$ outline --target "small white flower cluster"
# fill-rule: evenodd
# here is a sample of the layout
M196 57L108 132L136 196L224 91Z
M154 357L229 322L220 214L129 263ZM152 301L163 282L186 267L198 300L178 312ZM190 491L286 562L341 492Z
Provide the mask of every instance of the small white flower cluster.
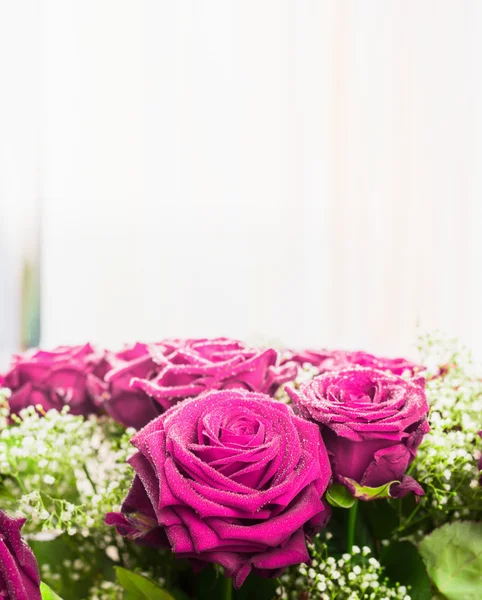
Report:
M115 600L123 598L119 586L111 581L104 579L107 571L112 577L112 567L122 563L125 567L139 572L143 566L137 555L137 549L128 546L124 539L120 538L110 531L104 532L103 536L99 531L97 535L85 538L80 533L72 537L64 534L55 540L47 541L47 546L53 544L57 546L48 564L40 559L39 564L42 580L63 596L72 597L72 589L75 589L76 598L94 600ZM150 571L147 576L153 579L159 574ZM68 557L60 561L55 559L60 555ZM39 550L38 543L33 549ZM43 556L41 550L38 556Z
M318 369L310 363L305 363L298 370L297 376L295 380L287 384L297 389L299 388L301 384L307 383L317 376L319 373ZM285 389L285 385L281 385L275 394L273 398L283 403L288 404L292 401Z
M482 510L482 488L479 484L478 460L482 449L482 442L477 432L482 429L482 381L477 374L469 352L457 346L456 342L427 335L421 346L425 364L430 365L426 385L427 397L431 410L429 418L431 430L420 447L411 473L423 486L426 494L420 502L418 520L424 520L423 512L429 512L435 525L454 518L473 518Z
M406 587L398 584L392 584L383 575L383 569L378 560L370 556L371 552L370 547L364 546L361 550L358 546L353 546L351 553L345 553L338 558L328 555L327 546L317 538L309 548L312 559L311 564L302 564L290 570L280 577L281 584L276 591L278 600L301 600L307 598L314 600L385 600L393 599L410 600L410 596Z
M0 431L7 427L8 423L8 419L10 412L7 400L10 396L11 393L9 389L0 387Z
M42 563L39 565L42 579L50 586L60 592L63 591L66 582L71 585L72 581L75 587L81 579L91 572L91 565L86 560L66 558L53 566L47 563Z
M57 544L57 556L66 556L63 560L39 558L42 580L60 593L71 594L73 588L92 588L81 595L93 600L120 600L124 595L118 584L103 580L105 569L112 571L112 565L121 564L156 581L160 581L160 567L147 572L141 548L130 544L104 523L105 513L119 509L133 478L133 471L126 461L136 451L129 441L135 430L123 428L109 418L92 416L86 419L68 414L68 410L44 412L40 407L28 407L18 416L12 416L13 424L0 431L0 484L3 500L2 507L19 517L27 517L23 532L42 558L41 545Z
M118 584L114 582L104 581L97 586L92 587L89 593L89 600L123 600L125 596L125 592L123 588Z
M88 600L124 600L128 594L126 592L119 583L110 581L101 581L90 588L88 594ZM147 578L153 582L158 586L162 588L165 584L165 579L156 575L153 569L145 569L135 568L136 575L137 574Z
M65 532L72 536L78 533L85 537L106 529L103 523L106 510L113 510L118 508L132 479L132 470L125 460L135 451L128 441L133 431L126 432L109 418L91 416L87 419L70 415L65 409L60 413L52 409L43 415L41 407L30 407L21 412L20 417L11 416L15 424L0 431L0 472L1 484L10 500L11 507L18 515L29 518L25 527L26 533L49 532L55 536Z

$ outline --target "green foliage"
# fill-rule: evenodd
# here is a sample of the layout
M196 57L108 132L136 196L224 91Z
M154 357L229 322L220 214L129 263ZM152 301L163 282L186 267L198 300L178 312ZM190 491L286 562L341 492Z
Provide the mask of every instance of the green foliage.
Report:
M377 540L386 540L390 538L393 532L399 526L399 518L396 508L399 507L402 500L394 500L392 505L386 500L376 500L369 502L361 502L359 507L361 520L366 523L373 537Z
M480 600L482 592L482 523L468 522L455 522L443 526L435 530L421 542L419 549L426 566L428 573L440 592L449 600Z
M381 554L381 562L384 566L386 575L393 581L411 587L410 595L412 600L430 600L432 596L430 582L422 559L416 547L409 542L396 542L388 546Z
M121 567L116 567L117 580L125 592L124 597L125 600L174 600L170 594L145 577L128 570Z
M390 498L390 489L393 484L397 484L401 482L395 480L387 483L383 485L376 487L363 486L358 483L354 480L346 477L347 482L353 487L354 492L353 494L354 498L366 501L377 499Z
M72 416L65 412L49 411L44 415L39 414L34 407L28 407L20 417L14 417L16 425L8 427L0 432L0 486L4 509L13 511L28 518L25 529L29 533L48 532L53 538L64 532L74 535L79 532L85 536L105 533L104 517L106 512L118 508L132 480L132 471L125 459L134 451L129 443L129 434L109 418L92 417L86 420L81 417Z
M62 600L56 593L51 590L51 588L44 583L42 582L40 586L40 588L42 600Z
M234 600L271 600L275 595L275 591L278 586L278 581L271 579L261 578L252 573L251 573L245 581L240 590L234 592L233 596Z
M326 497L327 501L333 506L341 508L349 509L355 504L356 500L350 493L346 487L340 484L334 484L327 490Z
M470 352L454 340L448 340L439 335L428 335L421 339L420 348L423 363L427 365L426 380L427 399L431 410L429 417L431 431L425 437L409 473L423 485L425 493L409 525L417 524L420 529L418 540L425 533L442 524L462 518L466 520L478 519L482 511L482 488L479 484L478 457L482 448L482 442L477 434L482 425L482 381L478 367L473 362Z
M407 593L407 586L401 584L386 577L383 567L377 559L373 556L370 548L366 546L360 548L354 545L350 553L345 552L338 555L328 552L328 546L320 534L313 541L309 548L312 559L311 564L293 567L280 577L281 585L276 597L282 600L324 600L328 599L345 600L359 600L363 599L378 600L394 599L405 600L411 600Z
M7 400L10 394L10 389L0 387L0 432L7 427L9 414L10 413L8 404Z

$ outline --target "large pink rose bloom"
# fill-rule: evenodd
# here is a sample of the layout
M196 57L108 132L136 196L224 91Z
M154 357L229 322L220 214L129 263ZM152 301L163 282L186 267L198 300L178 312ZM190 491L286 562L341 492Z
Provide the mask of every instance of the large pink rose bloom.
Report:
M13 391L8 403L13 414L28 406L41 405L45 410L54 409L61 410L63 406L68 405L72 415L86 415L97 411L94 390L110 368L104 352L95 350L89 343L82 346L60 346L51 351L33 350L15 356L9 371L4 376L4 385Z
M370 487L377 487L395 481L401 482L390 487L391 496L402 496L411 491L418 495L424 495L421 486L405 473L416 454L417 449L429 427L427 422L428 406L425 394L425 379L420 377L409 380L379 370L362 367L334 372L329 372L317 377L297 390L287 385L287 391L299 411L305 416L320 424L322 435L331 459L334 476L354 493L354 483Z
M106 411L117 420L127 426L140 427L162 412L181 400L196 396L208 390L234 388L240 388L256 392L273 394L281 384L296 377L297 368L294 364L278 366L278 353L272 349L262 350L249 348L241 342L224 338L210 339L168 340L150 345L136 344L126 356L117 355L119 362L118 366L106 376L108 387L104 396Z
M40 577L37 562L32 551L21 538L20 531L26 519L13 519L0 510L0 598L7 600L41 600L40 585Z
M153 546L169 545L177 557L188 557L197 567L209 562L221 564L236 587L240 587L251 570L265 577L278 577L285 567L309 560L305 538L326 525L330 511L321 499L331 477L329 460L317 426L294 415L290 407L272 400L266 395L231 389L210 392L177 405L150 423L133 437L132 442L138 451L129 461L137 473L120 513L110 513L105 520L130 539Z
M306 350L302 351L290 351L284 360L296 362L301 365L306 364L310 364L316 367L320 373L331 371L337 371L355 366L369 367L392 373L398 375L408 373L413 376L416 373L424 370L424 367L416 364L403 358L392 358L380 357L361 351L325 350Z

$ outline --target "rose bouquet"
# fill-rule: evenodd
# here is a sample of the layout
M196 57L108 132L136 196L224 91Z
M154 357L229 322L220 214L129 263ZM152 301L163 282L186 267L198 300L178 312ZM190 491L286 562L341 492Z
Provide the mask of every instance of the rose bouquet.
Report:
M172 339L150 344L138 343L115 352L87 345L18 354L0 380L0 598L12 600L59 598L70 600L160 599L165 600L286 599L474 599L482 597L482 488L480 484L482 412L482 382L466 350L430 335L420 343L420 360L386 359L363 352L253 348L232 339Z

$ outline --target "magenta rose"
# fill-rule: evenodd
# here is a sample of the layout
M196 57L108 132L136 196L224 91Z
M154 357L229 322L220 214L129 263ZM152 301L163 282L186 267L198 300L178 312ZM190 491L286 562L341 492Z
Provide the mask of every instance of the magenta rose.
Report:
M41 600L40 585L40 577L37 562L32 551L22 539L20 533L26 519L18 519L10 518L7 514L0 510L0 598L7 600Z
M359 351L325 350L306 350L298 352L290 352L287 357L287 360L296 362L301 365L308 363L316 367L322 373L329 371L337 371L355 366L370 367L400 375L408 373L412 376L416 373L424 370L424 367L416 364L403 358L392 358L378 357L365 352Z
M9 402L12 413L17 413L26 406L41 405L45 410L54 409L61 410L63 406L68 405L72 415L86 415L97 411L94 399L94 390L110 368L104 352L98 352L89 344L82 346L62 346L50 351L34 350L15 356L10 369L4 376L6 386L12 390Z
M295 415L291 408L264 395L243 390L212 391L177 405L150 423L133 437L132 442L138 451L129 461L137 474L120 513L110 513L105 520L130 539L153 546L169 546L178 557L187 557L198 567L208 563L218 563L224 567L226 576L231 577L236 588L240 587L252 569L263 577L276 577L288 566L309 560L305 538L325 526L329 516L329 510L322 498L331 476L329 460L317 426Z
M301 385L298 391L287 385L287 391L300 413L320 424L320 429L330 457L335 479L346 486L355 495L361 495L356 486L378 487L394 481L399 482L390 486L390 496L400 497L410 492L423 496L422 487L405 473L415 456L424 434L430 430L427 422L428 406L425 394L425 379L420 377L409 380L375 369L359 367L320 375L307 384Z
M131 387L131 381L134 377L149 380L155 377L167 362L166 356L173 351L173 346L159 344L149 345L142 343L136 343L119 352L111 354L109 358L112 368L106 375L103 381L98 381L95 393L96 401L114 419L125 426L139 429L160 414L163 410L162 406L141 390Z
M137 344L128 358L106 376L106 380L110 387L106 395L105 409L116 419L127 426L140 427L180 400L196 396L208 390L238 388L263 393L273 394L281 384L296 377L297 368L294 364L278 366L278 352L273 349L262 350L249 348L241 342L224 338L215 339L169 340L148 346Z

